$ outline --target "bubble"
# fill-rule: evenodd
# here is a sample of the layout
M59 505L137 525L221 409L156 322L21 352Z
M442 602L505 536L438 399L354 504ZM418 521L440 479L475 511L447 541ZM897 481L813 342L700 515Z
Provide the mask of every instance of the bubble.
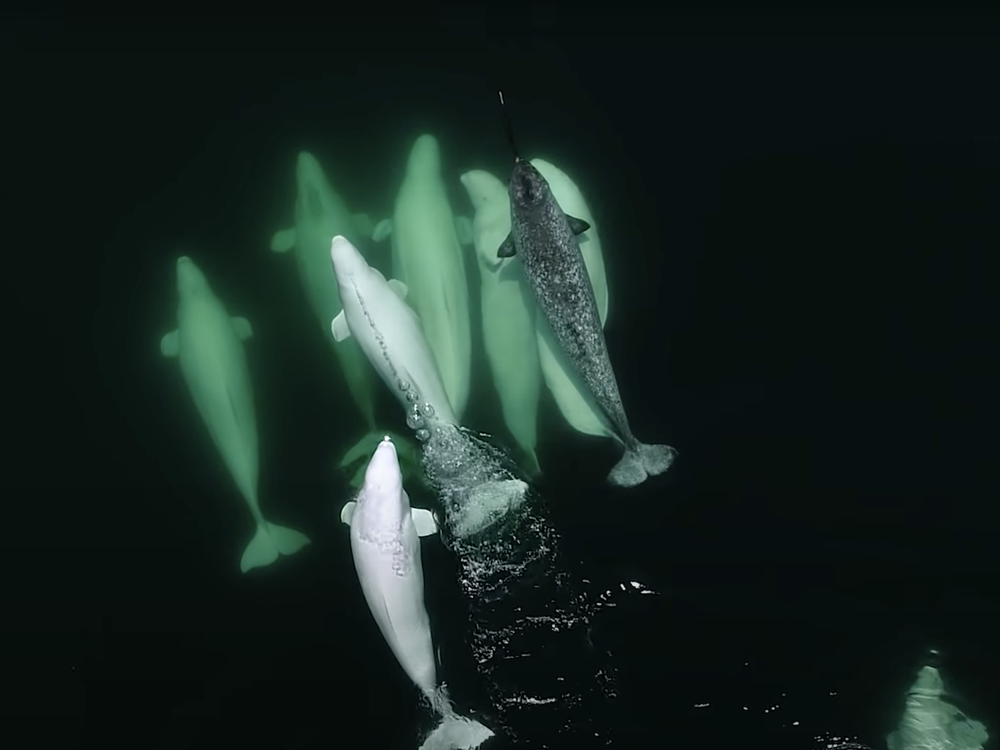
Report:
M435 415L435 411L433 407L429 402L425 402L422 407L422 412L424 417L429 418L433 418Z
M404 380L399 380L398 387L403 391L409 391L411 387L409 382Z
M412 403L416 401L418 396L413 390L409 390L405 392L407 400Z
M423 428L424 420L422 416L411 412L406 419L407 424L411 429L416 430Z
M416 438L422 442L426 442L430 437L430 431L425 428L421 428L416 430Z

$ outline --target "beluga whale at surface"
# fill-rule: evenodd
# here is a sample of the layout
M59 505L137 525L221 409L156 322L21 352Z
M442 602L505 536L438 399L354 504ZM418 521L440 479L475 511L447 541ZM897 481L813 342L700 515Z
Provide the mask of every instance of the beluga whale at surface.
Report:
M392 275L409 288L408 303L417 314L438 367L443 384L454 412L461 419L468 402L471 376L471 333L468 288L464 258L460 245L471 243L471 225L466 217L456 218L453 213L442 174L440 145L434 135L424 134L416 138L409 152L405 175L398 192L392 219L385 219L376 225L372 238L379 241L392 236Z
M178 328L161 338L161 353L168 357L178 357L183 375L196 406L248 506L256 525L256 533L242 555L240 566L242 572L273 563L280 554L291 555L311 542L303 533L268 522L261 514L258 496L258 439L252 388L242 343L253 334L251 325L245 318L231 317L213 292L203 273L189 257L181 256L176 263L177 288L179 297Z
M411 425L427 416L452 424L459 423L442 383L435 360L416 314L405 301L408 291L405 285L395 279L387 281L378 270L369 266L361 254L345 237L337 236L332 239L329 253L344 309L332 321L332 332L336 341L341 342L353 337L387 386L404 407Z
M562 211L545 179L536 167L519 156L515 148L515 162L508 188L511 214L511 232L498 249L497 258L520 257L528 285L558 344L616 436L625 447L625 454L607 476L611 484L623 487L637 486L650 476L666 472L677 452L669 445L649 445L639 442L631 432L607 349L600 317L577 237L590 227L587 223ZM506 120L512 148L514 145L509 120Z
M443 685L438 685L435 656L429 618L424 602L423 572L419 537L436 534L437 525L430 511L411 507L402 479L395 446L388 436L377 447L366 468L364 482L356 500L344 505L341 520L350 526L351 551L362 592L381 633L404 671L443 718L442 724L424 741L423 748L474 748L494 734L479 722L456 715Z

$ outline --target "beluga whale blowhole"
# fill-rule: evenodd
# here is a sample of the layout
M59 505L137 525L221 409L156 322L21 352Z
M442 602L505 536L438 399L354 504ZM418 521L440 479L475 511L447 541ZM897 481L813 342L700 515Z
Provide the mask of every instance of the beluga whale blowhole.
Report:
M587 222L564 213L543 176L530 162L520 157L514 143L510 121L504 112L505 122L515 161L508 188L511 214L511 232L498 249L497 258L519 257L530 289L555 338L588 393L598 406L612 434L625 447L625 454L609 473L608 480L613 486L628 487L638 485L650 476L662 474L670 467L676 455L675 449L667 445L648 445L637 440L631 432L607 349L600 317L577 237L591 228Z

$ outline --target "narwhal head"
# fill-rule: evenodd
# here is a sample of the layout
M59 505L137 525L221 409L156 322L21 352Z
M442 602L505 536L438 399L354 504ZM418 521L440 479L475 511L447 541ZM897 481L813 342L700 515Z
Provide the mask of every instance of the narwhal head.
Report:
M518 157L516 159L509 186L509 194L512 207L524 209L532 209L548 201L553 200L548 183L538 170L529 162Z

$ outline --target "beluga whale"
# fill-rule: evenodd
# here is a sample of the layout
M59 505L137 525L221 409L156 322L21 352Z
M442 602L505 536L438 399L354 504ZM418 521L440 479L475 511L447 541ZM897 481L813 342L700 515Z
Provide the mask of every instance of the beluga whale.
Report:
M293 252L306 299L320 323L324 337L333 345L329 327L330 321L342 308L337 285L329 272L329 244L334 235L344 235L355 243L371 231L367 215L350 213L343 199L333 188L319 162L311 153L302 150L296 158L297 196L294 207L294 227L275 232L271 242L271 250L278 253ZM369 430L375 430L375 403L371 369L356 343L350 342L333 347L349 391Z
M497 258L519 257L529 287L557 343L572 366L575 374L599 408L611 431L624 446L625 454L609 473L608 480L613 486L628 487L638 485L651 476L664 473L673 462L676 452L671 446L643 444L632 434L609 357L597 305L577 237L590 228L587 222L564 213L540 171L517 152L509 119L504 109L504 118L508 136L515 158L508 189L511 215L511 232L498 248Z
M478 722L458 715L453 709L444 684L439 684L429 616L425 607L420 537L436 534L438 530L433 514L426 509L412 508L403 484L396 448L391 438L386 435L376 448L366 468L364 482L356 500L346 503L341 512L341 520L350 526L350 543L356 571L363 594L379 629L402 669L427 699L443 720L421 746L427 750L438 749L475 748L494 733Z
M244 317L230 317L223 304L215 295L203 273L189 256L180 256L176 262L176 280L179 299L178 328L161 338L161 353L166 357L177 357L186 383L200 415L247 505L256 524L256 533L242 555L239 568L244 572L273 563L280 554L292 555L311 541L300 532L268 522L261 513L258 495L258 439L251 383L242 342L252 336L252 327Z
M447 394L434 356L417 315L407 302L408 287L396 279L388 280L376 269L370 266L354 245L345 237L339 235L332 238L329 251L333 272L344 308L332 321L331 328L335 340L342 343L353 337L383 381L407 412L408 425L416 430L427 416L455 425L458 420Z
M408 303L419 316L426 339L435 358L445 390L456 415L461 418L467 405L470 391L472 346L468 286L463 252L460 245L471 243L471 223L467 217L455 217L448 196L442 169L441 150L437 139L428 133L415 138L409 153L405 175L398 192L392 219L382 220L376 225L372 237L377 242L392 237L392 275L409 288Z

